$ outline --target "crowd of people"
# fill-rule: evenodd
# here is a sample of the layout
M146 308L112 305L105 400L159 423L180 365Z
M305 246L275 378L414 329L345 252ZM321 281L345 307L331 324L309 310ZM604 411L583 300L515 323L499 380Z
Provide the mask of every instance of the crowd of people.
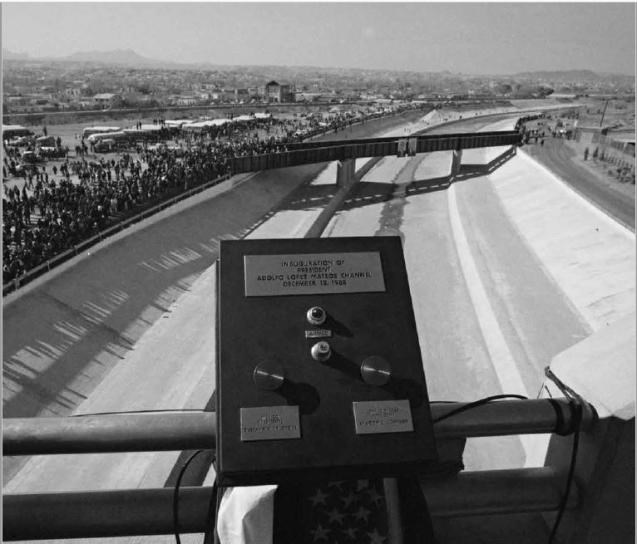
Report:
M197 133L182 134L173 145L138 145L135 149L109 159L102 157L91 161L86 153L76 154L74 161L67 155L59 166L35 165L23 174L24 186L6 189L3 198L3 284L20 277L27 271L107 228L111 224L134 214L142 208L150 206L209 181L230 173L231 159L238 157L285 151L287 143L299 141L318 132L338 131L352 124L356 119L352 114L335 114L327 121L314 116L289 119L268 119L240 124L209 127Z

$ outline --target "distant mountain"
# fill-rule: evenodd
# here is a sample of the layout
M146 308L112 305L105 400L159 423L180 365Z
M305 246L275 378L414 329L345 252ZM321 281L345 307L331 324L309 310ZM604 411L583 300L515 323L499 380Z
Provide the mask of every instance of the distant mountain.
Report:
M60 61L81 62L90 62L119 65L136 66L162 66L170 63L159 60L151 59L140 55L131 49L119 49L110 51L99 51L77 52L64 57L59 57L55 59Z
M346 76L362 78L380 76L387 78L391 77L456 81L477 79L487 77L492 79L539 80L546 80L558 83L568 83L572 82L589 83L604 81L613 81L623 83L634 80L634 76L622 74L603 74L588 70L529 71L509 75L481 74L466 74L443 71L436 72L333 67L317 66L237 65L224 65L208 62L175 62L144 57L131 49L120 49L108 51L80 51L67 56L40 58L31 57L26 53L16 53L2 48L4 60L32 62L60 62L91 63L126 66L132 68L187 70L214 70L221 71L246 70L258 73L267 73L268 78L292 80L299 76L313 73L317 76L329 74L336 76Z
M564 71L540 71L517 73L513 77L529 79L544 79L563 82L570 81L598 81L605 78L604 77L590 70L568 70Z
M4 48L2 48L2 58L5 60L27 60L30 58L29 57L28 53L16 53Z

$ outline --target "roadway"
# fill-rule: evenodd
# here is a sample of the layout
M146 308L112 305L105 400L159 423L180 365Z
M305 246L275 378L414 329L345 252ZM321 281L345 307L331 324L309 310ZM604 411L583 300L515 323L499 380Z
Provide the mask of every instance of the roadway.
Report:
M634 235L617 229L564 189L525 156L515 157L491 175L468 175L449 185L450 153L443 152L404 158L388 157L380 161L351 193L325 229L324 236L397 235L402 238L430 399L467 401L498 393L519 393L535 397L542 381L542 370L554 356L603 326L602 320L613 321L634 311L634 283L625 274L634 268ZM4 353L14 373L22 369L22 388L36 363L60 350L73 356L83 355L90 364L67 370L80 384L82 375L103 364L112 368L84 399L69 398L69 385L54 390L56 402L76 402L76 413L160 409L205 409L214 386L211 357L214 352L214 262L220 237L301 237L335 190L329 171L307 166L293 183L279 171L244 178L237 187L220 188L216 198L204 197L154 219L153 223L68 274L82 274L74 284L63 278L22 298L4 319L21 337ZM163 486L168 482L180 452L111 455L32 457L24 468L16 464L4 492L49 491ZM505 468L538 463L535 444L522 437L469 440L464 463L471 469ZM27 320L42 303L43 320L52 320L57 336L34 340ZM96 344L90 352L73 352L73 339ZM471 118L463 128L486 129L487 122ZM554 205L537 198L538 191L557 195ZM583 244L593 230L600 237L594 247ZM572 223L559 223L565 209L571 210ZM440 133L458 131L458 124L435 130ZM568 285L572 277L578 277L578 290ZM549 246L559 229L558 247ZM610 265L605 248L613 247Z
M571 148L561 139L554 139L549 137L545 139L545 146L540 146L533 144L526 147L529 154L535 158L568 183L577 191L591 201L595 203L622 224L635 230L635 198L621 192L614 188L612 182L604 181L601 177L578 165L574 160L575 151Z

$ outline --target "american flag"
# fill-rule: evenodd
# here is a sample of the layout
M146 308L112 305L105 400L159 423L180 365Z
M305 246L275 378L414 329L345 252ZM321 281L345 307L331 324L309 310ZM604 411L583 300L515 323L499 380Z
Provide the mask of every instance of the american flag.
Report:
M274 544L292 542L299 544L388 544L388 524L382 479L369 480L335 481L316 486L309 485L298 488L296 505L288 504L295 511L296 516L290 512L275 511L275 516L280 515L289 525L289 538L277 538L275 534ZM291 535L293 531L297 534L295 540Z

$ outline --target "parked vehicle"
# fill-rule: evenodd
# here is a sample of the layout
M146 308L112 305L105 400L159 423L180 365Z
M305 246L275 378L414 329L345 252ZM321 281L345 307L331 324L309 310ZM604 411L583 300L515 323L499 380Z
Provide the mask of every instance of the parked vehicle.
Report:
M65 157L68 151L68 148L59 148L56 146L45 146L43 147L39 147L37 151L41 157L49 159L60 158Z
M24 163L33 164L43 162L43 160L40 154L33 151L24 151L21 155L21 159Z
M82 134L82 138L88 138L95 134L100 134L116 132L122 131L120 127L104 126L95 126L93 127L87 127L83 129Z
M2 125L2 137L3 141L12 139L18 137L29 137L35 135L32 131L26 128L19 125Z

